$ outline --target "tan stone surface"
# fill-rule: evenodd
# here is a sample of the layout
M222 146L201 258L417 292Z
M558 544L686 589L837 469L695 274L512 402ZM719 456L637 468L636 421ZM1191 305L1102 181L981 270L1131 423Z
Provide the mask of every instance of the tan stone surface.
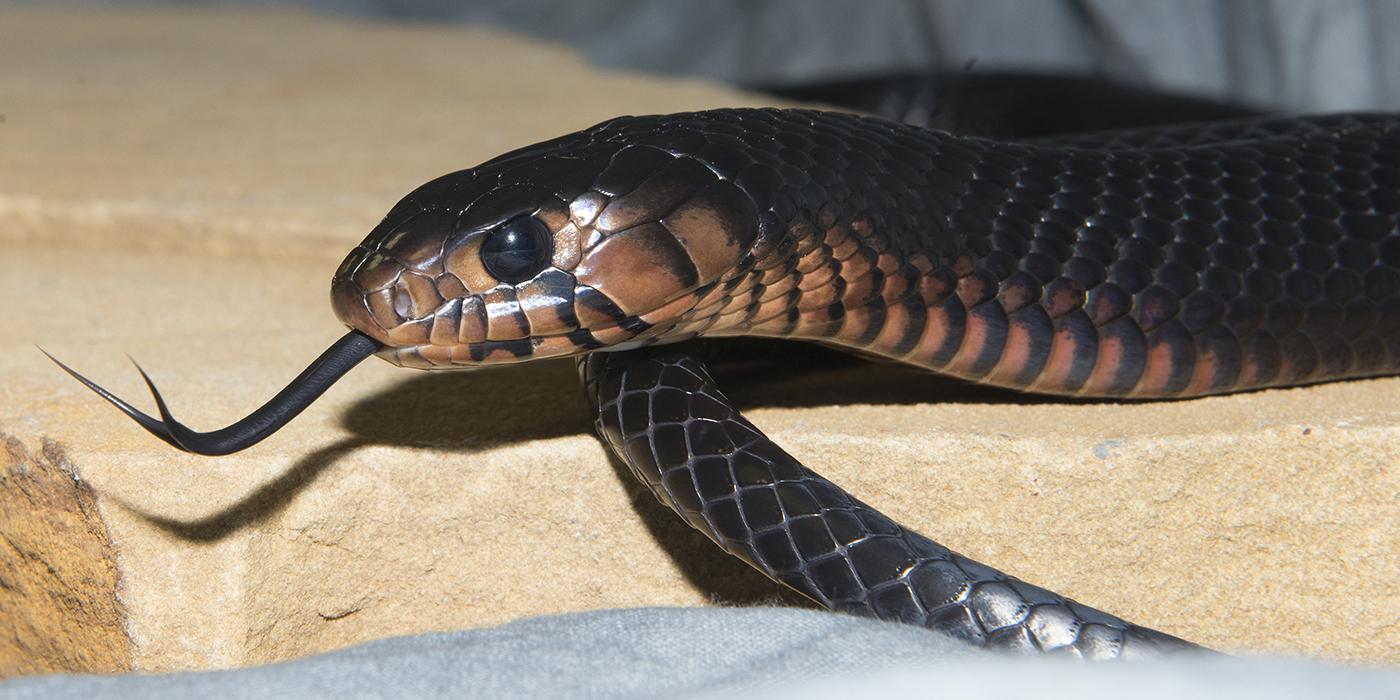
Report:
M223 425L261 403L342 332L327 307L328 280L336 264L401 194L433 176L613 115L759 103L718 87L596 71L552 48L475 30L366 25L318 16L176 12L44 12L0 11L0 356L0 430L32 446L51 436L92 489L116 549L133 666L143 670L225 667L286 658L382 636L496 623L531 614L606 607L763 601L777 590L670 517L610 462L589 426L570 363L552 362L488 372L429 375L366 362L281 433L256 448L221 459L183 455L150 438L55 369L31 345L37 342L123 396L148 404L123 352L137 356L161 384L177 414L196 427ZM884 367L854 366L813 376L730 378L757 423L808 463L892 515L966 553L1125 616L1217 647L1400 662L1400 379L1387 379L1164 404L1030 403Z
M58 444L46 440L37 452L31 452L17 439L0 433L0 678L28 674L63 672L116 672L130 669L130 645L125 630L125 612L117 600L118 575L114 552L91 488L77 478Z

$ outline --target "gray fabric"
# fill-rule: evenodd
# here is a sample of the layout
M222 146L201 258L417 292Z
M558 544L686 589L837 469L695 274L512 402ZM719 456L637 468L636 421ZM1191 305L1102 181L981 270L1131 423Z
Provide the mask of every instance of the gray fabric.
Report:
M0 682L0 698L19 700L60 697L150 698L377 698L540 697L579 698L854 698L877 697L940 698L1006 697L1089 700L1096 698L1354 698L1400 698L1400 672L1338 667L1303 661L1189 658L1169 663L1094 665L972 652L922 629L814 611L771 608L669 608L608 611L527 619L497 628L382 640L306 659L234 671L126 676L57 676Z
M913 70L974 71L1023 70L1072 75L1106 75L1138 85L1201 93L1289 111L1400 109L1400 3L1339 0L861 0L716 0L688 3L660 0L474 0L293 0L298 4L344 13L401 19L491 24L574 47L599 64L681 75L692 75L751 85L784 85L852 75ZM286 5L288 0L185 0L185 4Z

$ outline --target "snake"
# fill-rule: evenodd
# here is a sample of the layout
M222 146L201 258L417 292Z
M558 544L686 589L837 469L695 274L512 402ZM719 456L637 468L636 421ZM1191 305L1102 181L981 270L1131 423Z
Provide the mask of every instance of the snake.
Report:
M1186 640L1123 620L965 557L892 520L794 458L751 423L721 391L693 343L744 336L809 342L915 367L969 382L1033 393L1105 400L1174 399L1400 373L1400 117L1383 113L1261 118L1028 139L971 137L843 112L790 109L722 109L679 114L619 117L429 181L401 199L333 273L330 293L334 313L350 330L264 406L226 428L198 433L177 421L143 370L160 417L148 415L59 362L64 369L169 445L199 454L224 454L248 447L276 431L370 354L404 367L443 371L574 356L599 437L656 498L729 554L831 610L925 627L971 646L1099 660L1147 658L1206 650Z

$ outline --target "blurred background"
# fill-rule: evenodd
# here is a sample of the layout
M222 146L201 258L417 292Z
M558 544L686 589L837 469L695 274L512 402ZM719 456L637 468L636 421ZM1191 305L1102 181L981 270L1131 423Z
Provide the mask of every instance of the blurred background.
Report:
M703 3L668 0L474 0L466 3L449 0L188 0L180 5L300 7L313 11L403 21L492 25L575 48L597 65L717 80L750 88L783 92L842 81L918 76L1055 75L1186 94L1286 112L1400 108L1400 3L1392 0L810 0L711 0Z

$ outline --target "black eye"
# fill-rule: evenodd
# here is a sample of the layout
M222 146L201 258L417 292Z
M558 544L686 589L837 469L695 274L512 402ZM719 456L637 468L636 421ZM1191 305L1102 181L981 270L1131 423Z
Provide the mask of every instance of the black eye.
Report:
M506 223L487 234L481 248L481 259L487 273L501 282L511 284L522 282L531 278L548 264L552 256L550 233L544 224L532 216L521 216Z

